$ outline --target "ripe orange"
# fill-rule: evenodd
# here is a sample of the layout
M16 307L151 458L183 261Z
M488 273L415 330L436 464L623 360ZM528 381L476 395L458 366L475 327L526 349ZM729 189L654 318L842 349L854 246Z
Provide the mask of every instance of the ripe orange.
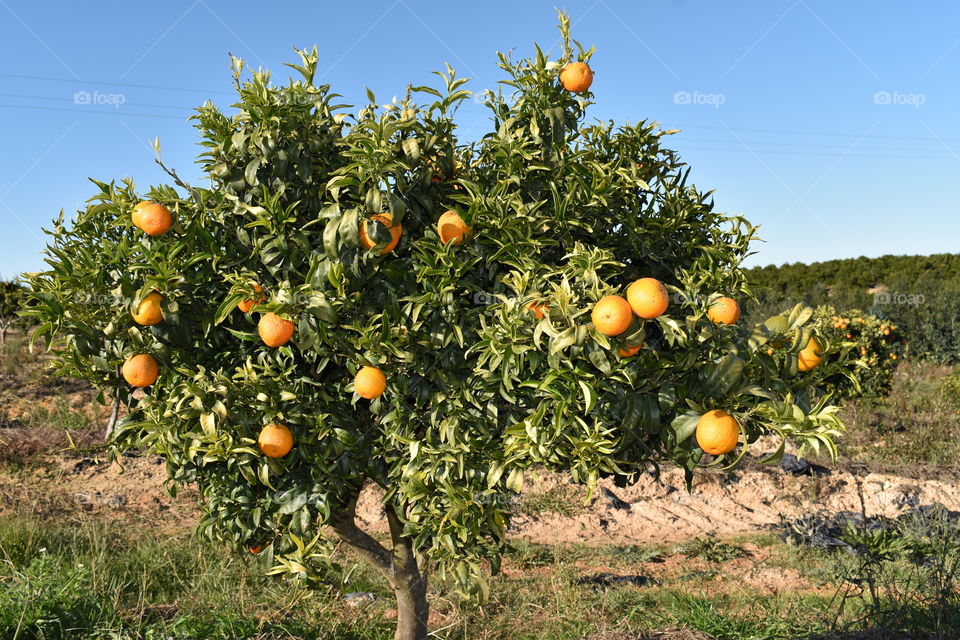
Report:
M427 163L432 169L431 183L439 183L456 176L456 165L450 162L450 172L448 176L445 167L443 154L435 161L431 160Z
M380 252L380 255L384 255L392 251L399 243L402 233L402 223L392 224L392 214L388 212L386 213L373 215L370 219L388 227L391 239ZM370 237L368 230L369 220L366 220L361 223L359 231L361 245L366 249L372 249L377 243Z
M801 372L807 372L820 365L823 359L821 355L823 349L822 345L817 339L812 337L805 348L800 351L798 355L798 370Z
M265 547L261 544L257 544L249 547L249 549L250 553L256 555L260 553L263 549Z
M167 232L172 224L172 214L166 207L154 202L143 201L134 206L131 216L133 224L151 236L160 236Z
M364 366L358 372L355 377L354 384L356 393L360 396L366 399L374 399L380 396L384 391L386 387L386 377L382 370L378 368L370 366Z
M144 326L151 326L159 324L163 319L161 308L162 297L157 292L152 292L140 302L136 309L131 315L136 323Z
M619 296L609 295L597 302L592 311L592 321L596 329L601 333L608 336L615 336L624 333L629 327L632 321L633 312L627 300Z
M659 280L650 277L637 280L627 287L627 299L634 313L644 319L655 319L665 312L669 304L669 298L667 290Z
M272 347L278 347L287 343L293 335L295 327L293 322L271 312L262 315L258 324L258 332L261 338L266 345Z
M593 72L587 64L580 62L574 62L564 66L560 73L560 79L561 83L566 90L575 93L581 93L587 91L591 85L593 80Z
M293 446L293 436L289 428L281 424L274 423L268 425L263 428L258 438L258 446L265 455L272 458L278 458L283 456L290 452Z
M636 345L628 345L619 349L619 355L624 358L630 357L634 355L640 351L643 347L645 343L641 343Z
M549 309L549 306L545 303L531 302L527 307L533 314L537 320L542 320L545 316Z
M266 295L257 295L255 299L245 299L237 304L237 308L243 313L247 313L253 309L256 304L266 301ZM257 292L263 292L262 288L258 283L253 283L252 288Z
M701 449L708 454L717 455L726 454L734 449L738 441L740 433L739 424L735 418L722 409L714 409L703 414L697 422L696 431L696 440Z
M135 387L141 388L149 386L155 383L158 378L158 365L155 359L149 354L137 354L127 359L124 363L121 370L123 376L127 383Z
M712 303L707 314L709 319L716 323L720 323L730 325L737 323L740 317L740 309L738 303L730 297L721 297Z
M453 211L446 211L439 219L437 223L438 234L441 241L446 244L452 241L455 244L464 242L469 239L472 234L472 230L466 223L459 214Z

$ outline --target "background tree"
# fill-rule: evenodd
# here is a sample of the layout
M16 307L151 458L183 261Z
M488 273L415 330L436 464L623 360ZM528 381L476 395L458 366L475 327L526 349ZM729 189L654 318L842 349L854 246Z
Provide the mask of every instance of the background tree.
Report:
M146 391L123 395L131 411L114 436L118 447L149 447L164 457L174 483L196 483L204 509L200 535L266 555L276 573L322 580L334 540L346 542L383 573L397 594L399 639L426 638L426 569L484 595L483 558L495 572L510 519L509 501L532 466L561 470L588 484L605 474L626 478L666 461L682 466L690 477L699 465L735 465L750 442L767 432L830 451L841 423L810 386L830 365L799 376L798 353L811 342L810 309L797 308L754 329L710 320L706 313L719 296L745 297L749 294L739 264L748 251L754 230L744 219L716 212L709 194L694 188L685 167L655 124L583 123L591 94L569 92L557 79L572 60L587 64L592 52L569 40L567 18L561 14L562 52L554 61L537 48L532 58L499 57L504 89L485 98L494 127L478 141L458 140L454 113L469 94L451 68L440 74L441 87L412 87L402 99L379 105L372 94L356 115L348 115L328 86L314 84L317 54L300 50L299 79L277 87L263 70L245 77L243 63L234 59L237 110L230 117L208 103L194 117L205 149L200 160L211 186L159 185L141 196L132 183L94 182L100 190L68 226L61 215L50 231L49 270L30 276L38 334L50 337L62 372L108 386L119 383L116 369ZM646 276L664 281L671 297L665 314L636 317L627 302L608 299L611 315L601 319L596 303ZM391 539L383 543L357 527L357 496L366 483L379 486ZM102 304L77 304L78 294L93 291ZM600 332L591 319L606 327L624 321L622 332ZM584 67L574 67L577 83L592 77ZM775 356L766 351L771 340L781 345ZM819 349L829 361L831 344Z
M23 318L19 315L23 305L26 301L26 291L22 284L16 281L0 281L0 345L5 344L7 333L16 326L24 324Z

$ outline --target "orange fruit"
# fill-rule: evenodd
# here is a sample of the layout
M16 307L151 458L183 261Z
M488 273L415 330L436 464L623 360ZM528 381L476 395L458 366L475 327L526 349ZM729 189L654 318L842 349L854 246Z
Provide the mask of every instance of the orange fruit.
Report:
M533 314L537 320L542 320L545 316L549 309L549 306L545 303L531 302L527 307Z
M697 422L696 431L696 442L704 452L713 455L720 455L728 453L734 449L738 441L740 433L739 424L735 418L722 409L714 409L703 414Z
M591 85L593 80L593 72L587 64L582 62L573 62L564 66L560 73L560 80L565 90L575 93L581 93L587 91Z
M250 553L256 555L260 553L263 549L265 547L261 544L257 544L249 547L249 549Z
M131 217L133 224L149 235L152 236L160 236L167 232L172 224L172 214L166 207L154 202L143 201L134 206Z
M374 399L380 396L384 391L386 387L386 377L382 370L378 368L370 366L364 366L358 372L355 377L354 384L356 393L360 396L366 399Z
M655 319L665 312L669 304L669 298L667 290L659 280L650 277L637 280L627 287L627 299L634 313L644 319Z
M158 365L155 359L149 354L136 354L125 361L121 370L123 377L129 385L140 388L149 386L155 383L158 378Z
M133 320L138 324L145 326L152 326L160 323L163 319L161 307L162 297L157 292L152 292L141 301L138 305L135 312L132 313Z
M740 317L740 309L738 303L730 297L721 297L712 303L707 314L709 319L716 323L720 323L730 325L737 323Z
M272 347L278 347L287 343L292 337L294 332L295 326L293 322L270 312L262 315L258 324L258 332L261 338L266 345Z
M388 212L386 213L373 215L370 220L366 220L362 221L360 227L359 232L361 245L366 249L372 249L377 243L369 236L368 227L371 219L388 227L391 239L380 252L380 255L384 255L392 251L399 243L402 233L402 223L392 224L392 214Z
M633 313L631 306L625 298L615 295L609 295L597 302L593 309L591 317L595 328L601 333L608 336L615 336L624 333L632 323Z
M439 219L437 223L437 228L440 239L445 244L450 242L457 243L461 243L469 239L472 234L472 230L458 213L451 211L446 211Z
M289 428L281 424L274 423L268 425L263 428L258 438L258 446L265 455L272 458L278 458L283 456L290 452L293 446L293 437Z
M237 308L244 313L248 313L258 303L264 302L266 299L266 295L257 295L255 299L245 299L237 304ZM258 283L253 283L252 288L259 293L264 291Z
M801 372L807 372L820 365L823 359L821 355L822 351L822 345L817 339L812 337L809 341L807 346L798 353L798 370Z
M442 154L437 161L429 160L428 164L432 169L431 181L434 183L439 183L456 176L456 165L452 163L450 165L450 174L447 175L444 162L444 157Z
M619 355L624 358L633 356L643 348L644 342L636 345L628 345L619 349Z

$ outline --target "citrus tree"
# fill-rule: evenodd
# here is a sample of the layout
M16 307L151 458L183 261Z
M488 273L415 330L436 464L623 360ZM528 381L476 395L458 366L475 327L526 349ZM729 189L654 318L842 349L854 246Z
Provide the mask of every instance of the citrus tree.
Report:
M852 362L845 375L837 369L819 385L824 391L831 392L836 400L859 396L870 398L881 398L890 393L896 368L906 349L906 339L895 324L858 309L849 309L839 312L832 306L819 306L814 317L819 333L829 337L838 350L837 361L847 355Z
M22 304L26 301L26 291L22 284L16 281L6 281L0 280L0 345L5 344L7 334L13 328L24 323L20 313Z
M567 17L561 15L562 51L552 60L538 48L530 59L499 55L504 88L484 95L492 130L475 141L458 139L454 112L470 95L452 69L439 73L440 87L410 87L405 97L348 113L328 86L314 84L317 52L299 51L298 79L276 86L263 70L247 75L237 59L233 69L238 98L231 116L206 103L194 117L204 148L199 160L210 186L191 187L170 170L174 184L139 192L131 181L95 183L99 192L69 223L62 214L49 232L48 271L29 275L38 335L50 337L61 372L120 390L129 412L113 437L118 447L150 447L164 458L173 484L196 483L204 510L199 534L265 556L273 573L323 580L333 542L343 541L384 574L397 596L399 640L427 637L426 569L485 596L484 563L496 572L510 517L510 496L520 491L528 468L558 469L587 484L603 476L628 477L664 463L680 465L690 477L700 465L735 466L756 438L769 432L830 453L841 424L826 401L816 399L806 375L830 368L831 343L814 337L809 310L799 307L755 328L744 327L737 302L750 294L739 267L755 232L745 220L715 211L710 194L691 185L688 170L655 124L587 123L592 52L569 40ZM390 540L377 539L358 526L354 511L363 486L379 486Z

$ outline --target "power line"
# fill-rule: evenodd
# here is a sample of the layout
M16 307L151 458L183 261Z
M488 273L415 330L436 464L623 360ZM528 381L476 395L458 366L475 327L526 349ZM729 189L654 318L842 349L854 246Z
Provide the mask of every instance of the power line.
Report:
M681 143L685 142L706 143L737 144L745 148L749 148L753 145L816 148L831 149L869 151L919 152L927 152L936 153L951 152L952 150L943 148L935 149L892 147L851 147L848 145L828 145L820 144L780 142L745 140L731 140L684 138L677 139Z
M29 99L35 99L64 102L71 102L75 104L83 104L76 102L76 98L69 98L50 96L44 96L20 94L0 93L0 97L7 97ZM142 103L133 103L123 102L122 106L148 107L155 108L178 109L192 110L194 107L185 107L177 105L152 104Z
M82 108L49 107L43 106L0 104L0 108L6 108L28 110L35 110L56 111L69 112L78 115L88 114L105 115L112 115L161 118L168 119L175 119L184 122L188 119L186 117L163 114L156 114L129 112L116 110L112 111L101 111Z
M879 159L906 159L929 160L960 160L960 154L953 156L916 155L870 154L848 153L827 153L765 149L733 148L720 148L698 147L685 147L685 150L714 151L727 152L743 152L754 153L757 155L767 154L788 155L797 155L831 157L845 157Z
M941 142L960 142L960 139L952 138L909 136L897 136L874 134L844 133L836 132L790 130L730 127L705 125L677 124L674 128L685 129L694 128L741 132L818 136L844 137L865 138L890 139Z
M14 74L0 73L0 77L33 80L39 80L53 82L59 82L72 84L110 86L159 90L195 93L233 95L233 92L227 91L221 91L206 89L196 89L177 87L116 82L88 80L19 74Z

